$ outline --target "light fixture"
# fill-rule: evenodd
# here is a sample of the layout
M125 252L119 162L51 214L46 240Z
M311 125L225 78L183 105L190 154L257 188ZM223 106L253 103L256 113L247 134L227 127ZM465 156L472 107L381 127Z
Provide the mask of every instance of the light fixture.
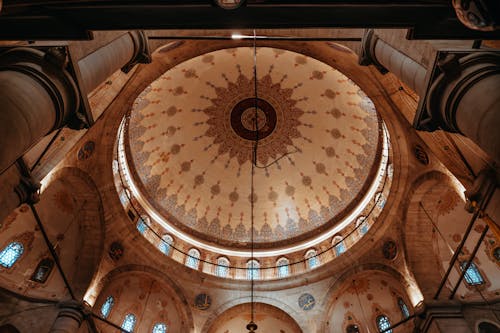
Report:
M215 0L215 3L220 7L227 10L233 10L238 8L246 1L244 0Z

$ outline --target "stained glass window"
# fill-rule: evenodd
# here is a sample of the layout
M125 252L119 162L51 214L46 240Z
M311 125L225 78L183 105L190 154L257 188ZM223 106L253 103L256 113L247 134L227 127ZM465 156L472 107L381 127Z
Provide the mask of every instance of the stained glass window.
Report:
M353 325L349 325L346 329L346 333L360 333L360 331L358 325L354 324Z
M20 257L23 253L24 249L22 244L18 242L12 242L6 246L0 253L0 265L6 268L11 268L14 264Z
M250 280L255 280L259 279L260 272L259 267L260 269L260 264L255 260L251 260L247 262L247 279Z
M400 309L404 319L408 318L410 315L409 310L406 304L402 298L398 298L398 305Z
M337 236L333 239L332 243L334 246L334 248L336 256L339 256L346 251L346 250L342 237L338 236Z
M377 325L379 332L390 333L392 333L392 329L388 329L391 327L391 324L387 316L383 315L381 315L376 318Z
M283 278L288 276L289 274L289 261L288 259L283 257L284 258L280 258L277 262L278 278Z
M131 314L127 314L125 317L123 322L121 328L129 332L133 332L136 324L136 319L135 315Z
M464 276L464 277L466 281L469 285L480 285L484 283L484 280L482 276L474 263L471 263ZM465 261L460 264L461 271L462 270L466 267L467 261Z
M366 221L366 216L361 216L357 218L356 223L356 227L357 227L360 234L363 235L367 233L369 228L368 229L368 224Z
M137 229L141 234L144 234L146 232L147 228L147 223L149 219L150 218L145 217L141 217L138 219L137 226L136 225Z
M319 266L320 262L319 263L319 258L317 255L317 254L316 250L312 249L310 250L308 250L305 257L306 257L309 268L312 269Z
M188 251L188 255L186 258L186 266L191 268L194 269L198 269L199 263L200 254L199 251L193 248Z
M167 325L163 323L157 323L153 328L152 333L166 333L167 331Z
M107 318L109 315L112 308L114 304L114 299L112 296L108 296L103 304L101 308L101 314L103 318Z
M228 259L224 257L219 257L217 260L217 264L215 273L216 273L217 276L222 277L227 277L229 271L229 267L228 269L230 263Z
M386 201L385 197L382 192L378 192L375 196L374 201L375 199L375 202L381 209L384 208Z
M173 243L173 238L169 235L164 235L162 239L159 244L159 247L160 251L166 255L168 255L170 254L171 246Z

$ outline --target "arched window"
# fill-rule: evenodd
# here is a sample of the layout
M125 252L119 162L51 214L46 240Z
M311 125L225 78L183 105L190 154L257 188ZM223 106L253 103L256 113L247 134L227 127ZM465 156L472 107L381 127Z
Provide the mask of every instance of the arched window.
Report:
M498 261L496 262L500 262L500 247L496 247L493 251L493 254L494 258Z
M377 192L374 198L375 203L382 209L383 208L384 208L386 201L385 197L382 192Z
M120 200L122 204L122 205L126 205L129 201L131 197L130 190L125 188L121 193L120 196Z
M278 277L279 278L284 278L288 276L289 274L289 261L287 258L283 257L279 259L276 264L277 265Z
M247 279L250 280L255 280L259 279L260 275L260 265L258 261L254 260L249 260L247 263Z
M173 243L173 239L170 235L166 234L168 235L164 235L160 241L159 246L160 251L166 255L169 255L171 250L171 246Z
M500 327L497 326L491 323L485 322L481 322L478 326L478 333L496 333L500 332Z
M359 326L356 324L352 324L348 326L347 325L346 332L347 333L360 333Z
M472 262L468 268L464 276L464 277L466 281L469 285L480 285L484 283L484 280L482 276L474 263ZM460 264L461 271L462 269L462 272L467 264L467 261L465 261Z
M379 332L390 333L392 333L392 329L388 329L391 327L391 324L388 317L384 315L381 315L376 318L376 321Z
M167 331L167 325L163 323L157 323L153 328L152 333L166 333Z
M199 264L200 252L196 249L193 248L188 251L188 256L187 254L185 265L193 269L198 269Z
M0 265L6 268L11 268L14 264L20 257L23 254L24 248L22 244L18 242L12 242L6 246L0 253Z
M129 332L133 332L136 324L136 319L135 315L131 314L127 314L125 317L123 322L121 328Z
M309 269L313 269L319 266L320 262L319 263L319 258L317 255L317 254L316 250L312 249L311 249L307 251L305 257L307 260L308 265Z
M139 217L136 227L139 232L140 233L144 235L148 227L149 221L149 217L145 216L140 216L142 217Z
M108 296L103 304L101 308L101 313L102 317L106 319L109 315L114 304L114 299L112 296Z
M361 236L367 233L369 228L368 225L368 223L366 221L366 216L359 216L356 221L356 227Z
M341 236L337 236L332 239L332 244L334 247L334 249L336 256L339 256L346 251L346 249L344 243L344 242Z
M408 307L404 301L400 296L397 301L402 314L404 319L408 318L410 315Z
M223 277L227 277L229 271L229 267L230 263L228 259L224 257L219 257L217 260L217 264L215 272L216 276Z
M36 282L43 283L46 281L52 270L54 263L55 262L51 259L49 258L45 258L40 261L31 278L31 280Z

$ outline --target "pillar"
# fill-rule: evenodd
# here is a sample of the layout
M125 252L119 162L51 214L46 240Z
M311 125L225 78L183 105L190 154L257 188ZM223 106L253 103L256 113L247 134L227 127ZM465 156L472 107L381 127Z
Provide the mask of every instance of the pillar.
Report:
M143 32L135 31L125 34L80 60L78 64L81 75L79 87L71 74L67 71L68 59L65 48L57 47L46 51L30 48L14 48L0 54L0 142L3 146L0 150L0 175L34 144L50 132L67 124L71 117L75 116L80 107L80 99L86 97L86 94L94 89L118 69L128 70L137 63L150 61L147 39ZM83 91L83 97L79 94Z
M150 60L147 37L142 31L131 31L117 38L104 47L98 49L92 53L78 61L78 65L82 77L83 89L87 94L96 88L110 76L120 68L127 73L136 63L148 63Z
M59 304L60 310L57 317L54 322L50 330L50 333L77 333L83 320L84 316L84 310L83 306L79 303L75 301L67 301Z
M2 145L0 152L0 174L12 164L35 143L48 133L64 125L71 113L79 108L79 95L77 85L71 76L64 68L65 56L61 56L57 49L52 49L46 52L30 48L14 48L0 54L0 141Z
M500 53L477 51L471 51L466 56L450 55L444 59L440 59L435 65L438 70L432 78L431 85L426 83L427 69L414 61L375 35L373 30L369 30L364 36L360 58L360 64L364 65L373 64L393 73L406 84L419 94L421 98L425 98L425 112L429 114L432 124L426 124L428 130L442 129L446 131L465 135L498 162L500 162L500 111L500 57Z
M425 89L425 78L427 69L421 65L382 40L375 34L373 30L368 30L363 38L361 55L360 56L360 65L366 65L373 64L376 66L383 72L389 71L395 75L408 86L413 90L419 94L423 93Z

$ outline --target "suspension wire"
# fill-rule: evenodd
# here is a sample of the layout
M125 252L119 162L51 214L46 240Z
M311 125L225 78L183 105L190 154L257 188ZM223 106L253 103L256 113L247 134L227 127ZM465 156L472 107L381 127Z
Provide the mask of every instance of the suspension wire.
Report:
M103 322L108 325L112 326L112 327L117 329L120 330L121 333L133 333L110 321L92 312L89 314L94 318L98 319L99 321Z
M30 169L29 171L32 172L51 147L55 141L57 139L64 128L65 127L61 127L55 134L51 139L47 145L37 159L33 164Z
M254 64L253 68L254 80L254 123L255 139L253 147L252 161L251 166L251 201L250 199L251 207L251 261L250 261L252 270L251 273L251 322L254 323L255 314L254 299L254 265L255 263L254 254L254 196L255 196L254 179L255 168L257 164L257 152L259 139L258 116L258 97L257 74L257 61L256 38L256 32L254 28L253 33L254 33L253 46L253 58Z
M33 215L41 232L46 244L59 272L70 295L73 300L77 300L69 283L61 265L59 258L52 244L49 239L42 222L35 207L33 203L29 204Z

